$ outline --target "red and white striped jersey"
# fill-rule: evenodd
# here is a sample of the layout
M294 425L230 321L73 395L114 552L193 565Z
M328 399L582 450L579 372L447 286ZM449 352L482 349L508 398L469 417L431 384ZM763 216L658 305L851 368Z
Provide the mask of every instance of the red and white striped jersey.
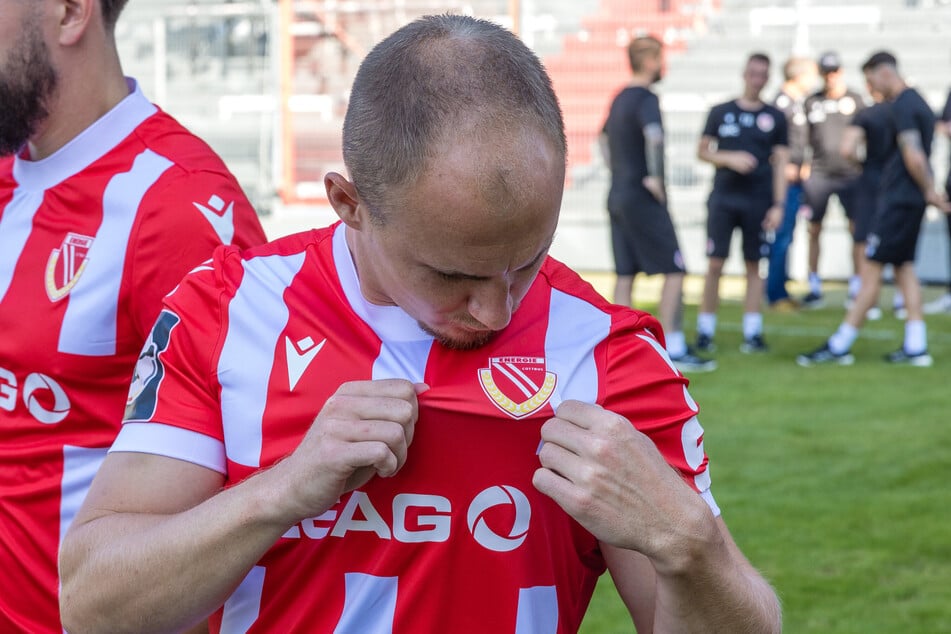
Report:
M350 633L487 632L548 634L576 632L604 563L597 540L530 483L539 462L540 426L566 398L596 403L621 413L652 438L664 456L718 513L710 491L697 407L663 349L658 323L649 315L611 305L565 266L549 258L508 326L487 346L469 351L450 350L435 342L400 307L372 305L363 298L345 238L344 225L290 236L248 251L218 250L212 264L195 269L167 300L139 362L124 425L112 449L166 455L220 471L231 486L294 450L327 399L344 381L395 378L427 383L431 388L419 396L419 417L405 467L390 479L375 478L342 498L329 511L291 527L250 572L212 621L213 630L231 633L293 631Z
M207 259L221 242L246 246L263 242L265 236L255 213L233 177L209 147L148 101L130 79L130 96L55 154L37 162L21 156L0 159L0 466L0 631L59 632L57 553L60 540L85 494L93 475L119 429L136 358L161 309L161 300L191 268Z

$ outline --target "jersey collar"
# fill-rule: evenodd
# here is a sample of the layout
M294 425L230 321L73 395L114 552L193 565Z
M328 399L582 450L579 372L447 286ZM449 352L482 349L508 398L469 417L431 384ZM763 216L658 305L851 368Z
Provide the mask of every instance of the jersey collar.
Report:
M333 255L337 274L347 300L351 307L363 321L367 323L383 342L431 341L433 337L422 330L416 320L398 306L384 306L370 303L362 294L356 268L346 241L346 224L340 223L335 229L333 237Z
M130 93L107 113L53 154L39 161L26 160L19 156L14 158L13 173L18 184L26 189L37 190L48 189L83 170L117 146L121 141L127 137L146 119L158 111L157 107L146 99L135 79L126 77Z

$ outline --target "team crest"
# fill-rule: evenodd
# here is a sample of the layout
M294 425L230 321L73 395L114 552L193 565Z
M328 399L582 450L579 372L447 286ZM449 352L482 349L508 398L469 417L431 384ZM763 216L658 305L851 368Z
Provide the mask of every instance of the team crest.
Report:
M547 403L554 391L558 377L552 372L547 371L544 357L505 356L489 358L489 367L480 369L479 373L480 383L486 395L503 412L516 419L520 419L537 411Z
M58 249L53 249L49 257L45 274L45 286L47 294L51 301L58 301L67 295L77 283L88 262L88 253L93 243L93 237L84 236L69 232Z

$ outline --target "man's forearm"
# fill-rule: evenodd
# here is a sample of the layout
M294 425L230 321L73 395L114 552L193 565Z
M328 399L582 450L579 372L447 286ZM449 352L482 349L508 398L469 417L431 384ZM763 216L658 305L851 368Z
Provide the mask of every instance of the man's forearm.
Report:
M262 473L238 486L223 491L187 511L170 515L114 513L91 520L70 533L68 555L61 559L62 583L61 602L65 627L78 631L139 632L178 631L201 621L219 607L258 560L287 529L282 522L266 516L262 511L270 506Z
M777 596L769 584L749 563L731 540L725 540L718 529L721 520L711 520L715 524L702 548L698 549L696 558L680 572L658 570L654 632L658 634L670 633L777 634L782 630L781 610Z

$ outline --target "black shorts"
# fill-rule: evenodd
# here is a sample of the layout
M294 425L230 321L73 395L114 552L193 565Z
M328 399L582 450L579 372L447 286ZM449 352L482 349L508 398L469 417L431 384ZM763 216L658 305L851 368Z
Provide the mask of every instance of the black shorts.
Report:
M612 243L616 275L635 275L642 272L649 275L685 272L685 266L673 224L666 206L650 196L636 196L623 201L615 208L609 209Z
M852 238L855 243L865 243L879 203L878 187L880 175L876 175L867 179L864 175L854 190L852 198L853 213L849 217L852 221Z
M866 244L866 257L870 260L885 264L901 265L915 260L916 249L922 221L925 213L925 206L888 206L880 205L872 221Z
M855 194L858 188L859 177L834 177L814 172L803 184L805 200L812 210L810 222L818 224L822 222L826 213L831 196L835 194L838 198L845 211L846 216L851 220L856 210Z
M723 197L714 193L708 198L707 241L707 256L711 257L727 259L734 229L740 228L742 233L742 244L744 260L755 261L769 256L769 243L766 238L762 225L768 210L772 203L772 196L751 196L747 198Z

